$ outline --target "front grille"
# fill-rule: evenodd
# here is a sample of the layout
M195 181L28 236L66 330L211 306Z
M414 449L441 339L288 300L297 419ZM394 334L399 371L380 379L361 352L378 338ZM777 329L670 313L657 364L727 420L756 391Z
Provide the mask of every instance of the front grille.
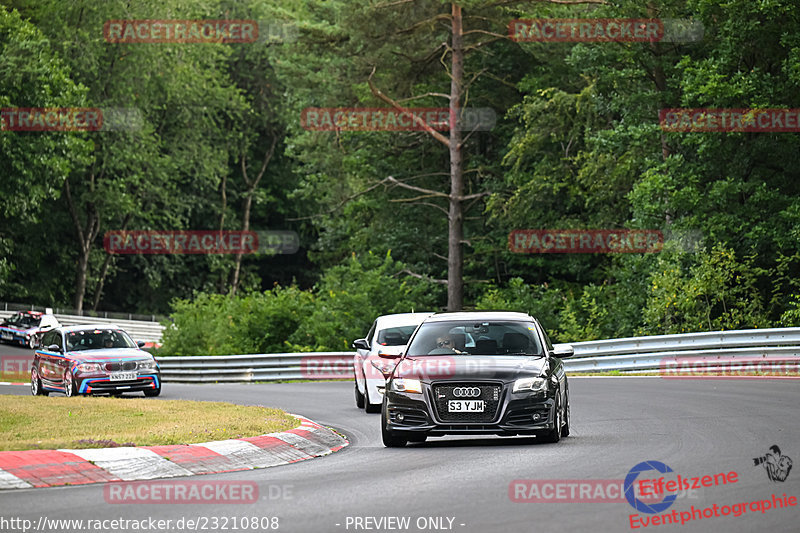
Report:
M128 371L135 370L138 364L134 361L125 361L123 362L114 362L105 364L105 371Z
M489 422L495 419L500 404L502 393L502 386L498 384L474 383L464 382L466 383L457 383L437 384L433 386L434 403L439 419L446 422ZM448 412L448 400L484 400L484 412L452 413ZM452 391L457 387L478 387L481 395L468 398L457 398Z

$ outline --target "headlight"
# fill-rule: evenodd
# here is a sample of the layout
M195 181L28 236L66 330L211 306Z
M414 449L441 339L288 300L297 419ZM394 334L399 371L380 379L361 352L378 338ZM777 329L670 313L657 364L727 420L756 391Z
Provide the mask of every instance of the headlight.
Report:
M536 377L534 378L526 378L517 380L514 385L513 392L531 391L532 392L541 392L547 390L547 382L546 378Z
M400 378L392 381L394 391L397 391L415 393L422 393L422 385L420 380L414 379Z
M83 363L78 365L77 370L83 372L99 372L103 370L102 365L98 363Z
M157 366L157 364L155 360L145 360L143 361L139 361L138 364L138 369L143 370L156 370Z

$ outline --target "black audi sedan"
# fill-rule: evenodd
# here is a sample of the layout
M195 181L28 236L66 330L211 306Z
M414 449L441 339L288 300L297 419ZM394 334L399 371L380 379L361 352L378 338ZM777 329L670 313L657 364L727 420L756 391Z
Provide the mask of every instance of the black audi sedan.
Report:
M556 442L570 433L570 410L568 382L561 359L574 355L572 346L564 344L553 346L538 320L524 313L479 311L435 314L428 318L418 327L402 356L382 355L387 358L395 357L400 359L387 381L382 407L382 439L386 447L404 446L408 442L423 442L430 436L481 434L506 436L535 435L537 441Z

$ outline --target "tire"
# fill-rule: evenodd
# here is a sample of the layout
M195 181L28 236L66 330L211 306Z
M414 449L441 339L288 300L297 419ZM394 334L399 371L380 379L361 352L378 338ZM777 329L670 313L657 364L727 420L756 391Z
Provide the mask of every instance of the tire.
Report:
M161 387L160 386L154 389L145 389L143 392L145 397L155 397L159 396L161 391Z
M67 397L73 397L78 395L78 393L74 380L72 373L68 368L64 374L63 384L64 386L64 392Z
M561 431L561 437L566 437L570 435L570 410L569 393L569 389L567 388L565 393L566 401L566 406L564 410L564 425Z
M404 447L407 443L407 439L399 436L395 433L387 429L387 411L385 407L382 409L381 426L382 440L385 447Z
M42 389L41 380L35 367L31 368L31 391L32 395L37 396L48 396L49 392Z
M33 335L28 339L27 346L27 347L31 349L31 350L35 350L37 344L35 335Z
M358 386L357 379L356 377L355 390L355 397L356 405L358 409L364 408L365 402L365 398L363 394L359 391Z
M561 418L560 399L559 401L560 393L557 392L554 410L554 428L548 431L542 435L541 441L547 443L555 443L559 442L561 435Z

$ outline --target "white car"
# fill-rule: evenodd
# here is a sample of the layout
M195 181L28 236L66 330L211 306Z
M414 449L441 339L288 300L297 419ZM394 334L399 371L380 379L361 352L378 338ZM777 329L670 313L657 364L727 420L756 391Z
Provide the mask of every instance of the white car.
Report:
M353 342L353 348L357 349L354 358L355 390L356 407L363 408L369 413L376 413L380 412L383 399L383 391L385 384L385 376L391 373L393 362L379 357L379 354L402 354L413 332L422 321L433 314L429 312L423 313L406 313L380 316L374 322L366 338L359 339Z

